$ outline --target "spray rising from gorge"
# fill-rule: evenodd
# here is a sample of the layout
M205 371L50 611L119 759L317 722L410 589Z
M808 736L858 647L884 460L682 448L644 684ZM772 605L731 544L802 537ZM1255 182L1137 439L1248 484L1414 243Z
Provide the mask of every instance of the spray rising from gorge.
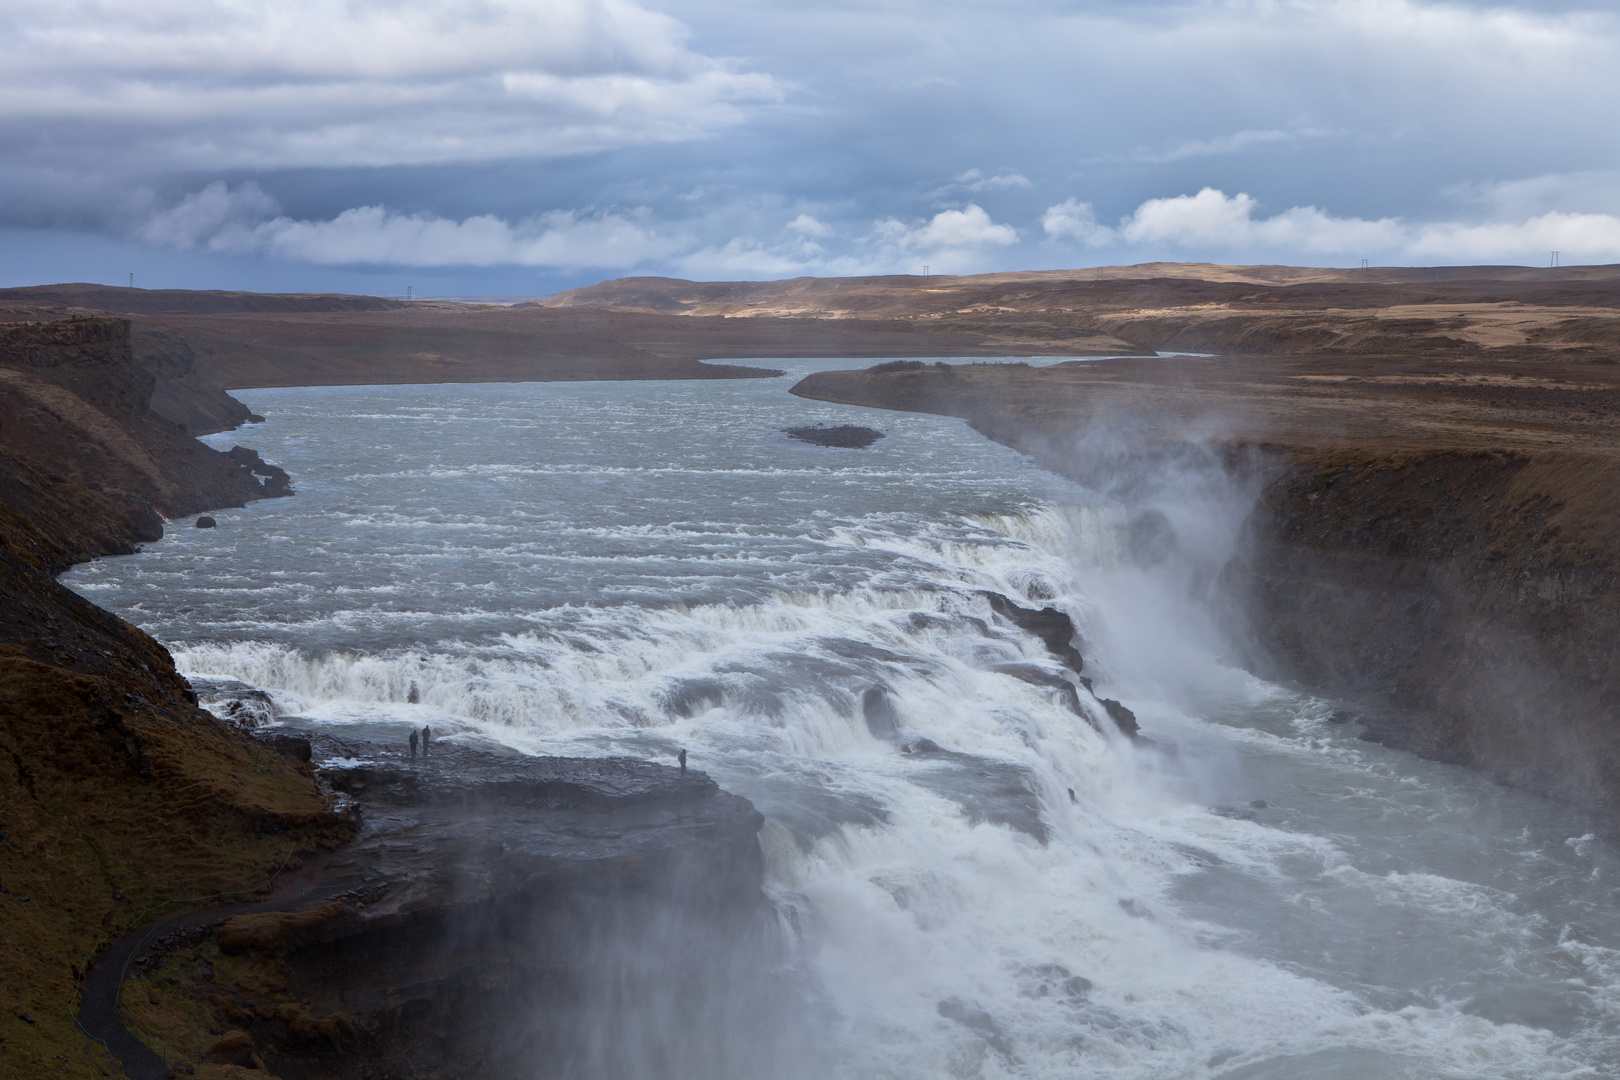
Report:
M1226 662L1217 581L1254 496L1253 482L1198 445L1095 485L1074 484L935 416L884 416L885 439L862 451L806 446L781 434L790 425L871 423L871 413L787 398L783 379L713 387L685 384L325 388L244 393L268 422L255 445L296 476L300 497L220 514L217 531L178 530L140 556L82 566L67 582L158 636L201 689L234 679L266 691L284 724L394 743L427 723L448 743L587 757L618 754L672 762L676 750L759 808L773 918L754 958L774 967L772 1029L734 1023L738 982L706 972L700 1009L642 1011L649 1025L619 1058L580 1057L579 1075L658 1075L658 1049L680 1044L706 1075L780 1075L783 1060L800 1060L809 1075L892 1077L1409 1075L1426 1077L1588 1075L1620 1047L1620 924L1600 903L1615 881L1612 853L1567 811L1461 772L1356 741L1327 702L1258 681ZM997 613L998 598L1072 617L1094 694L1035 636ZM1101 702L1118 698L1134 711L1147 742L1127 737ZM615 999L597 986L592 1014L605 1032Z

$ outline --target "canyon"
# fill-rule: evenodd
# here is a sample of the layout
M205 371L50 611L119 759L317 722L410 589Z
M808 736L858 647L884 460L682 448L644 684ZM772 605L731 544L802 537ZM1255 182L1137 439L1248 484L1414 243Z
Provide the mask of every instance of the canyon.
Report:
M961 417L983 434L1133 506L1127 478L1190 455L1215 461L1255 498L1236 557L1202 587L1254 671L1342 697L1366 736L1576 804L1610 830L1620 809L1619 638L1620 273L1613 268L1348 271L1157 266L1039 274L746 283L629 279L515 306L145 291L76 286L0 291L0 591L0 677L6 744L0 896L10 918L1 965L8 1018L0 1055L14 1070L91 1076L116 1064L75 1025L74 1000L97 952L132 929L207 915L145 958L138 979L113 984L147 1032L212 1074L363 1075L415 1059L462 1062L476 1076L522 1055L567 1053L591 949L568 950L603 895L620 898L629 941L652 925L651 897L680 896L696 943L719 921L761 919L755 811L702 776L639 763L530 765L449 753L433 774L385 747L260 741L205 712L161 645L52 580L75 561L132 551L196 513L288 493L253 452L216 453L192 437L254 421L230 388L395 382L752 378L775 372L726 363L794 356L912 358L810 376L793 389L801 397ZM556 1009L557 1022L526 1044L479 1050L454 1036L506 998ZM458 902L484 903L501 933L470 945L472 959L511 955L493 983L444 957L445 911ZM327 1000L307 988L336 984L340 957L403 957ZM526 844L499 850L477 840L493 813L522 815L535 826ZM521 925L502 904L526 902L541 877L557 889L546 927ZM215 994L238 1025L220 1035L183 1018ZM740 955L681 955L721 985ZM1104 357L1036 366L943 361L1005 356ZM1143 559L1166 537L1140 512ZM586 837L568 853L546 845L569 830ZM418 855L383 857L406 834Z

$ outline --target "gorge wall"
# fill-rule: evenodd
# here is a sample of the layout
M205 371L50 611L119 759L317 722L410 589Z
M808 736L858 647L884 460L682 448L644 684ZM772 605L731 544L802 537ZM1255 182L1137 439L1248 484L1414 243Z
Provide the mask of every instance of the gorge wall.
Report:
M104 554L121 554L161 535L163 517L265 496L266 488L236 461L199 444L149 411L153 379L133 361L128 322L115 319L86 319L0 328L0 874L0 1075L100 1077L117 1065L75 1026L77 989L99 944L132 923L198 898L253 890L308 853L346 838L353 823L333 807L302 764L260 746L203 711L166 651L150 637L58 584L53 576L74 562Z
M1620 824L1620 568L1615 557L1615 525L1620 522L1620 470L1610 456L1457 450L1403 455L1356 452L1295 456L1263 489L1227 584L1247 606L1248 629L1259 648L1250 655L1260 670L1366 703L1366 737L1428 757L1478 768L1498 779L1586 807L1611 830Z

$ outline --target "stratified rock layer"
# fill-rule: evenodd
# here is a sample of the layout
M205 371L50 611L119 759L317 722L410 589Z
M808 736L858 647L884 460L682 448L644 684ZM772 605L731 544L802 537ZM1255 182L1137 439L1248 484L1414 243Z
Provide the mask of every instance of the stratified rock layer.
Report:
M1439 451L1396 456L1351 452L1313 456L1289 466L1265 487L1228 583L1249 605L1249 629L1262 648L1255 658L1271 671L1375 706L1362 715L1369 738L1430 757L1477 767L1501 780L1590 807L1612 826L1620 822L1620 571L1615 556L1614 524L1620 520L1620 470L1606 457L1485 451Z

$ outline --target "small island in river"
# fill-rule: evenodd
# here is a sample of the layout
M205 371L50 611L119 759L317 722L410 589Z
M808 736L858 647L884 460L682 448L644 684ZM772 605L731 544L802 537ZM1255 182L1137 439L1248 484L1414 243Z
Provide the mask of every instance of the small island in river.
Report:
M786 432L790 437L819 446L843 448L866 448L885 437L884 433L871 428L853 425L840 425L828 427L819 425L787 428Z

